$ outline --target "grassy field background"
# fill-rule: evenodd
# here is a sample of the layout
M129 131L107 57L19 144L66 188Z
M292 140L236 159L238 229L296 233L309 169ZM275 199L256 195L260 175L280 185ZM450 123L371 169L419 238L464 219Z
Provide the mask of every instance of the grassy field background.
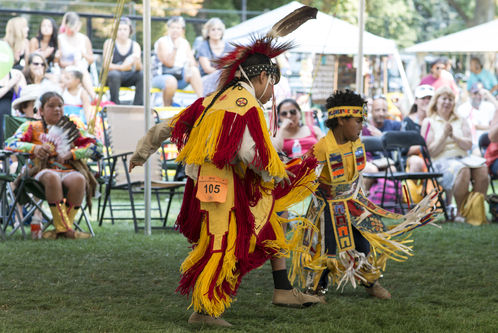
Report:
M95 226L96 238L86 240L31 241L16 237L0 244L0 332L192 332L200 328L188 326L187 320L191 312L189 299L174 292L179 280L179 267L189 250L189 245L183 237L173 230L155 231L149 238L142 233L134 234L131 222L120 222L114 225L106 222L103 227ZM304 309L294 309L272 306L271 301L273 286L269 263L251 272L244 278L235 303L223 316L235 326L225 331L242 332L498 332L498 294L496 290L498 275L498 224L492 224L480 227L473 227L467 224L443 223L441 229L428 226L417 230L413 235L415 247L414 256L404 263L389 262L382 283L393 295L393 300L383 301L369 298L361 287L356 290L348 286L344 291L328 290L327 303ZM220 329L202 328L206 332L224 331Z

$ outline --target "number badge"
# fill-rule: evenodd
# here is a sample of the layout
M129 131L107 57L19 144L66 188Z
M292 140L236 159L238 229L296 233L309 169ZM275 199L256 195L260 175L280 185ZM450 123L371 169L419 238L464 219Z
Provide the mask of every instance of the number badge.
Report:
M198 180L198 187L197 191L196 196L200 201L205 202L214 202L223 203L226 201L228 184L228 180L222 178L211 176L200 176Z

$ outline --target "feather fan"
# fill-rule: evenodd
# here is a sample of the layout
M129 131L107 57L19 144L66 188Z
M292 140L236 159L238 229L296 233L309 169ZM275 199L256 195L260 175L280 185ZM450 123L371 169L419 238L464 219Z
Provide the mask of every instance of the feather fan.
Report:
M67 116L63 116L55 125L51 126L47 134L42 136L42 141L53 145L54 151L56 151L59 155L63 155L71 150L71 143L81 135L77 127Z

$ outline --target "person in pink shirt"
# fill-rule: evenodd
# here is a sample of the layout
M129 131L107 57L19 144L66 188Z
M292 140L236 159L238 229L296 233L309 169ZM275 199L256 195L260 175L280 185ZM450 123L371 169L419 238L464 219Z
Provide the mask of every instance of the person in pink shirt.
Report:
M451 73L447 71L446 64L447 60L444 58L437 58L431 65L431 70L430 74L424 77L418 85L422 85L426 84L432 86L436 90L443 86L449 86L455 95L458 96L459 89L458 88Z
M284 99L277 107L277 111L279 122L279 129L276 136L273 141L276 149L285 153L288 157L293 158L300 157L308 151L318 140L324 136L322 132L318 126L307 126L302 123L302 113L299 104L293 99Z

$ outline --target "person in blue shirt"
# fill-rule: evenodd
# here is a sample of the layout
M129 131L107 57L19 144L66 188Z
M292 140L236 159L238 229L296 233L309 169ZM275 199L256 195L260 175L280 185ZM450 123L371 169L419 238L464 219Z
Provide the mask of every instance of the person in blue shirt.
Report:
M399 131L401 127L401 122L387 119L388 111L388 104L386 99L382 97L378 97L373 99L372 106L372 120L371 118L372 123L376 128L382 132L389 131Z
M481 62L479 58L473 56L470 61L470 69L471 73L467 82L467 90L471 90L472 86L477 83L482 83L484 88L494 94L498 91L498 80L494 74L484 69Z

